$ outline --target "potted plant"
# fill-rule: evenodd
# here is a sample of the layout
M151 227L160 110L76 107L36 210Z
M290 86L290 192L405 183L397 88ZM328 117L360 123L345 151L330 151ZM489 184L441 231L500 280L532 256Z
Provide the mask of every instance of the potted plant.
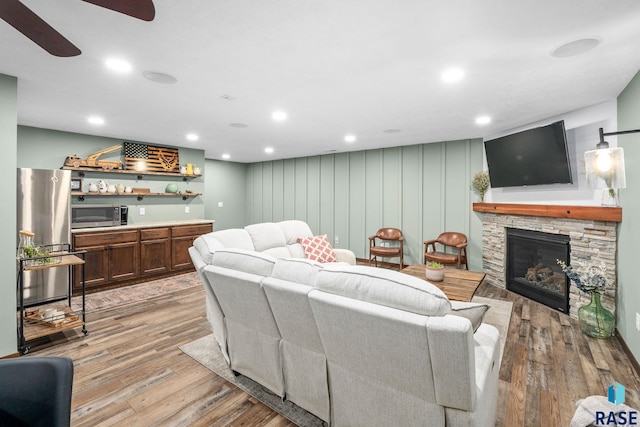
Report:
M444 265L438 262L433 261L429 261L426 266L426 272L425 270L426 279L430 281L443 281L445 273Z
M484 202L484 197L487 190L490 182L488 172L482 171L475 174L472 179L472 187L475 192L479 194L480 198L480 202Z

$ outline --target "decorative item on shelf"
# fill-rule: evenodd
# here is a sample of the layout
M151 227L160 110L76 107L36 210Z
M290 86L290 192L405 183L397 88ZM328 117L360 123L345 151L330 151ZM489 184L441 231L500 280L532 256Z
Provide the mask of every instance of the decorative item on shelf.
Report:
M99 190L97 184L93 183L90 183L89 188L89 192L92 193L97 193Z
M169 183L166 187L165 192L168 193L178 193L179 189L177 184L173 183Z
M186 165L182 165L180 168L180 173L184 175L187 174L187 167Z
M33 239L35 235L33 232L26 230L19 230L19 242L17 252L17 258L23 258L27 257L25 253L28 249L25 251L24 247L30 248L34 247Z
M110 193L116 193L117 189L115 185L111 184L110 183L107 187L107 192Z
M443 280L445 274L444 265L438 262L431 261L426 264L425 276L428 281L434 281L438 282Z
M125 192L125 188L124 184L120 183L116 186L117 193L121 194Z
M80 167L97 168L105 170L122 169L122 162L119 160L115 161L107 160L97 160L101 155L122 149L122 145L116 145L111 147L98 151L87 156L87 159L83 159L79 156L74 154L66 157L64 164L65 167L72 167L76 168Z
M202 173L201 169L198 167L194 165L193 172L194 175L201 175Z
M21 259L25 259L24 265L29 266L38 266L42 265L55 264L61 261L61 257L49 257L50 254L48 250L34 243L35 233L27 230L19 230L19 243L17 253L17 258Z
M472 187L475 192L480 196L480 202L484 202L485 194L488 188L490 183L489 176L487 171L480 171L475 174L472 179Z
M578 314L580 329L585 335L597 338L607 338L612 336L615 324L615 319L613 313L602 306L601 301L601 296L605 291L607 283L606 275L606 266L602 262L600 266L589 266L585 264L580 265L578 272L570 265L568 265L560 260L556 260L562 270L578 289L590 295L590 304L578 308Z
M163 147L150 146L145 144L126 142L124 143L125 161L125 166L127 170L155 172L167 172L180 173L179 158L179 153L178 149Z
M71 191L82 191L82 179L80 178L71 178Z
M193 175L193 165L189 163L187 163L186 166L186 174L189 175Z
M100 180L98 184L98 192L101 193L106 193L108 188L107 184L104 180Z
M127 193L132 193L133 190L131 186L125 186L124 192Z
M640 132L640 129L625 131L604 133L603 128L599 128L600 141L597 145L595 150L586 151L584 154L587 182L590 187L596 189L603 189L602 200L602 206L619 206L619 189L626 188L626 182L624 156L624 152L623 148L619 147L610 148L609 143L604 140L604 136L620 135Z

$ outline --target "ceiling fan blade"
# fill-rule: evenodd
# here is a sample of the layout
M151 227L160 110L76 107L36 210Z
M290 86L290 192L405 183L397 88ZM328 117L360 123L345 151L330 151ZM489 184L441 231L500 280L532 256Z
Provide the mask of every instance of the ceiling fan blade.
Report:
M80 55L81 51L68 40L42 19L26 6L18 0L2 0L0 3L0 18L1 18L52 55L62 57L68 57Z
M146 21L152 21L155 16L155 8L152 0L83 0L83 1L105 8L139 19Z

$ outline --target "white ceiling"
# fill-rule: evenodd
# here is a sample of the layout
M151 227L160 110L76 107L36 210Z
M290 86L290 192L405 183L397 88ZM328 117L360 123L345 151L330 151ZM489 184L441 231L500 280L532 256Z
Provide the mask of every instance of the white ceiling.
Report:
M188 0L154 0L157 16L149 23L77 0L22 0L30 8L83 51L78 57L54 58L0 19L0 73L18 77L18 123L24 125L166 145L204 149L206 158L220 159L222 153L230 153L232 161L249 162L349 151L489 136L617 97L640 68L640 2L636 0L441 1L413 0ZM555 59L549 53L561 44L585 37L601 38L601 44L583 55ZM129 75L116 75L104 66L105 58L115 56L130 60L134 69ZM451 65L464 68L466 77L457 84L443 84L440 74ZM171 74L179 80L176 84L158 84L145 79L141 73L150 70ZM270 114L277 109L288 111L289 120L274 123ZM88 115L102 115L107 123L98 128L87 123ZM487 126L475 125L475 118L484 113L494 120ZM357 135L357 141L348 145L342 139L347 132ZM191 131L201 136L194 144L184 138ZM275 148L274 154L264 154L266 145ZM230 123L245 123L247 128L230 127ZM385 133L392 128L402 132Z

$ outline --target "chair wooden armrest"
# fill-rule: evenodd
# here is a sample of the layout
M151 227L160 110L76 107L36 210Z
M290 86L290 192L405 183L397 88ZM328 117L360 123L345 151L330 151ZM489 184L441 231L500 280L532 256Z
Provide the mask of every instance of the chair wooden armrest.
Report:
M456 248L466 248L467 244L467 242L463 243L462 243L458 245L456 245Z

